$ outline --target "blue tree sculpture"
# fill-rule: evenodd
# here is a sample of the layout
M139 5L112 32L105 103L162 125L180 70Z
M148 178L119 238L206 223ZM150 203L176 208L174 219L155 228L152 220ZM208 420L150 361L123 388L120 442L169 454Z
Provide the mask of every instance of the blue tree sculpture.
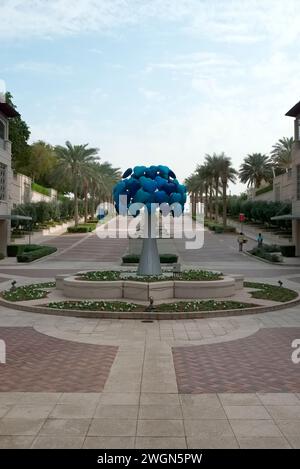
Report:
M174 172L166 166L160 165L156 166L152 165L151 167L141 166L127 169L122 176L122 180L115 185L113 191L115 206L117 213L121 215L128 214L134 216L139 215L141 209L145 207L145 222L147 225L146 237L144 238L142 251L139 264L138 274L143 275L156 275L161 273L160 263L156 240L155 219L155 213L158 208L163 216L170 214L173 216L180 216L184 209L184 205L186 201L186 194L187 190L185 186L179 183Z

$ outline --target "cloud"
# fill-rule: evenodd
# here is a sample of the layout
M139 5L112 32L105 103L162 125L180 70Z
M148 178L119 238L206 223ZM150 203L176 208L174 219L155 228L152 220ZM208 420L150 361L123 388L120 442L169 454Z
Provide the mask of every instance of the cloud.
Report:
M5 71L30 72L31 73L41 74L62 75L68 75L72 73L72 67L66 65L62 65L50 62L28 61L22 62L17 63L12 66L5 69Z
M140 88L139 89L139 93L144 96L147 100L156 102L160 102L164 100L164 98L160 92L152 89Z
M92 32L100 32L105 33L122 26L134 26L152 20L178 24L178 32L206 37L215 42L247 44L258 44L264 40L269 40L271 44L284 46L295 42L300 36L300 12L298 0L247 0L171 0L54 0L48 1L38 0L1 0L1 17L6 19L1 22L0 37L5 39L39 37L43 38Z

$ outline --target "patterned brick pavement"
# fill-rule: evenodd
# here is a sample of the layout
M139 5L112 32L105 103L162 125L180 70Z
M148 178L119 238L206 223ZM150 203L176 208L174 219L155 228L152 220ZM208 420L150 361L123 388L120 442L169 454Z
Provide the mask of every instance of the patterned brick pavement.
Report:
M55 338L40 333L29 327L0 327L0 338L6 342L6 364L0 364L0 392L10 391L37 392L101 392L104 386L117 353L118 347L110 346L84 344Z
M288 328L277 328L261 329L250 337L233 341L214 344L172 348L173 356L179 393L219 393L230 392L234 393L249 392L300 392L300 364L293 364L291 357L293 350L291 344L293 340L300 337L300 328L286 327Z

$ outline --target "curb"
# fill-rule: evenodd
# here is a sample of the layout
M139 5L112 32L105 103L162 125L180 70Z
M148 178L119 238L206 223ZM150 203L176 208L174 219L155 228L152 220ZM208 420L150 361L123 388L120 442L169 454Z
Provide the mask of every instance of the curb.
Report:
M0 305L12 309L28 312L51 315L72 317L95 318L126 319L143 319L166 320L211 318L220 317L250 315L269 312L286 309L300 304L300 294L298 297L291 301L270 306L261 306L242 309L208 311L188 312L123 312L101 311L78 310L56 309L43 306L38 306L19 304L14 302L10 302L1 298L0 301Z

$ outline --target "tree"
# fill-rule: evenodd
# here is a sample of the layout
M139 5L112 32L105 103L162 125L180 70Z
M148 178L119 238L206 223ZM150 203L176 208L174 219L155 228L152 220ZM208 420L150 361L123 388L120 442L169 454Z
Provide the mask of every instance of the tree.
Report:
M92 164L92 169L91 176L89 180L89 186L91 201L91 216L93 217L95 214L95 204L98 204L102 201L112 201L112 191L113 187L117 182L120 179L121 175L119 168L112 167L111 163L107 162L100 163L98 162Z
M20 116L10 119L9 132L9 139L12 144L12 168L16 171L20 171L28 175L26 169L30 161L30 148L28 142L30 135L30 131L28 126L24 120ZM8 91L6 94L6 102L16 109L17 108L13 101L13 96Z
M227 222L227 188L229 182L235 182L236 178L237 172L232 166L231 162L231 158L227 157L223 152L219 158L219 167L220 177L222 185L222 193L223 215L223 226L226 226Z
M255 153L251 154L248 154L241 166L240 165L239 176L241 182L246 183L248 187L253 185L255 188L259 188L262 182L262 181L271 182L273 178L272 163L270 159L267 155L259 153Z
M192 215L195 216L197 212L196 207L199 200L199 198L202 203L202 199L204 187L204 182L199 173L195 172L197 173L194 173L185 180L185 184L187 188L187 190L190 195L192 207Z
M292 146L294 141L292 137L288 138L284 137L279 139L277 143L272 147L271 155L274 165L279 172L283 172L287 171L287 169L291 167L292 161Z
M27 170L27 174L35 181L42 185L49 186L50 184L51 174L57 162L57 160L54 149L51 145L43 141L39 140L30 146L30 159Z
M90 165L96 161L96 157L98 153L98 148L88 148L88 144L80 145L72 145L68 140L64 146L56 146L55 151L58 159L56 167L54 171L54 177L63 184L67 182L74 197L74 214L75 226L77 226L79 221L78 212L78 195L83 186L83 181L90 173L91 169Z
M214 187L215 195L215 216L216 220L218 220L219 212L218 197L219 193L220 171L220 156L215 153L213 153L213 155L206 154L205 159L205 163L209 170L211 175Z

